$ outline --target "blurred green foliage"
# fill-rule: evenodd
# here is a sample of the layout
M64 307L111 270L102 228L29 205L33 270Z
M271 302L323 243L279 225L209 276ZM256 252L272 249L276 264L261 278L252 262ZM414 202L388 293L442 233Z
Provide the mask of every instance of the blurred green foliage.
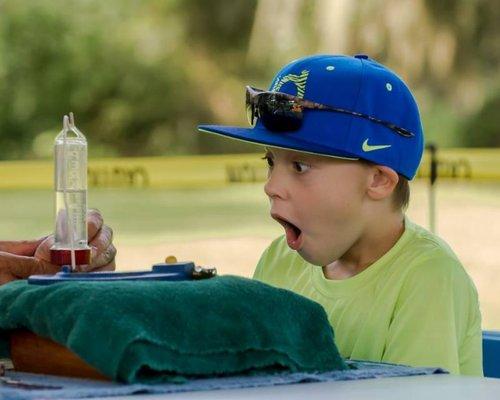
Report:
M62 115L70 111L76 113L78 126L83 130L92 144L91 151L93 155L128 155L200 152L194 127L202 120L209 121L213 117L205 101L199 82L204 79L211 80L210 68L190 68L198 56L190 53L207 51L216 52L218 48L231 53L242 47L241 20L245 11L251 11L251 2L235 1L231 10L239 3L241 11L225 14L227 22L223 31L209 37L211 18L223 9L221 1L213 3L210 8L212 14L205 14L202 1L177 2L173 1L43 1L5 1L0 4L0 159L46 156L39 144L48 142L42 138L60 130ZM235 39L221 43L227 33ZM187 24L191 17L194 24Z
M462 138L464 146L496 147L500 147L500 136L499 132L500 128L499 124L500 120L499 116L500 104L500 92L497 92L495 96L488 100L480 110L468 120L462 131L463 138Z
M0 159L40 158L51 155L51 139L61 127L62 116L70 111L75 113L78 126L89 138L91 156L123 156L256 151L252 145L196 134L196 125L203 122L246 124L243 108L243 88L246 82L265 87L278 66L296 56L319 51L314 45L318 35L313 34L316 26L315 2L302 2L294 18L302 43L291 37L286 52L268 51L272 63L249 56L250 41L267 5L257 0L144 0L109 0L105 2L94 0L0 0ZM488 98L492 99L464 113L457 112L453 100L455 92L446 90L446 79L437 79L430 73L413 81L419 101L424 98L423 119L431 128L429 137L443 145L496 146L500 144L496 107L500 90L497 79L491 79L491 70L498 67L499 51L489 51L497 42L498 1L470 1L470 21L463 15L463 1L448 0L442 6L430 1L424 1L437 24L447 24L463 46L455 53L457 69L466 71L467 79L488 86ZM288 23L278 15L269 15L277 25L269 27L271 33ZM372 55L385 62L386 48ZM292 3L280 2L284 7Z

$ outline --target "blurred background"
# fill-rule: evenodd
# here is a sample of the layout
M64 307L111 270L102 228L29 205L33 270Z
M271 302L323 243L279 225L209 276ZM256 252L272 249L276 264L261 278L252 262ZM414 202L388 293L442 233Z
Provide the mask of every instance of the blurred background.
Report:
M495 0L171 0L0 0L0 217L0 238L5 239L29 238L48 233L53 229L52 147L64 114L74 111L77 124L89 140L89 205L101 209L107 222L115 229L119 269L145 268L170 254L219 267L222 272L249 276L262 251L282 230L269 219L267 201L261 189L266 170L258 147L195 132L199 123L247 125L244 109L244 85L266 88L277 69L294 58L317 53L364 53L389 66L409 84L419 104L427 141L439 146L440 176L436 189L437 232L454 248L478 287L485 328L500 328L500 262L496 251L500 237L500 23L500 3ZM418 179L412 182L411 219L425 226L429 226L429 191L425 162Z
M497 111L500 106L500 6L498 1L472 0L315 0L211 0L110 0L105 2L89 0L1 0L0 8L0 159L50 157L53 136L60 128L60 116L71 110L77 115L79 124L91 143L91 156L124 156L214 153L249 150L240 143L191 134L201 121L234 124L246 124L242 101L244 84L266 87L280 66L297 57L317 53L365 53L391 67L409 84L418 99L428 140L443 146L500 146Z

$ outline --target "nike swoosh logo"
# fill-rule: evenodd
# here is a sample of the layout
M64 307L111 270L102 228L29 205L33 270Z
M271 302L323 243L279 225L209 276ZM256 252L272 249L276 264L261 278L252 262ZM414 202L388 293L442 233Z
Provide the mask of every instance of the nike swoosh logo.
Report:
M369 145L368 142L369 139L367 139L363 142L362 146L362 150L365 152L368 152L383 149L388 148L392 146L393 145Z

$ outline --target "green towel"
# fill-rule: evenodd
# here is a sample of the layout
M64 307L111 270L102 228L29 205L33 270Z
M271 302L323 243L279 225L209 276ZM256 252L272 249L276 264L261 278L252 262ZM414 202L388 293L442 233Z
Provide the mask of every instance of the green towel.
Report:
M334 343L334 335L324 310L319 304L291 292L248 279L230 276L224 276L200 281L170 282L163 281L147 282L80 282L62 283L45 286L30 285L25 281L16 281L0 287L0 338L9 330L24 328L64 345L111 379L128 383L178 381L187 376L202 376L282 370L297 371L319 371L347 369Z

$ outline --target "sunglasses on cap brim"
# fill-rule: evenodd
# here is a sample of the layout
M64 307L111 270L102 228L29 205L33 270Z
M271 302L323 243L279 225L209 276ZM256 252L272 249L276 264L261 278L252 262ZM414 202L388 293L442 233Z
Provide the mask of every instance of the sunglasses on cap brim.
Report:
M334 112L350 115L366 119L374 123L382 125L400 135L407 138L415 136L412 132L387 121L381 120L366 114L326 105L314 102L285 93L270 91L266 91L248 86L246 86L246 109L248 121L253 128L259 119L268 130L281 132L298 130L302 125L304 110L314 110Z

